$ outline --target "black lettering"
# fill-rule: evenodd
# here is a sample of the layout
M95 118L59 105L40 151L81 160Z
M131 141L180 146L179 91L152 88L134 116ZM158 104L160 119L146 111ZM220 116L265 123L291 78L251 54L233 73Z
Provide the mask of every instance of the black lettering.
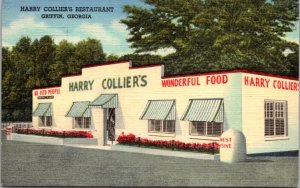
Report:
M69 85L69 91L74 91L74 89L73 82L70 82Z
M81 81L80 80L78 86L79 84L79 91L82 91L83 89L82 85L83 87L83 82Z
M78 86L76 81L74 84L74 91L77 90L78 92Z
M108 89L111 89L112 87L112 80L110 79L107 80L107 85Z
M113 82L113 87L114 89L118 88L116 84L116 79L114 77Z
M20 9L20 11L40 11L40 7L36 7L34 6L35 7L28 6L30 7L26 6L21 6Z
M105 78L102 82L102 87L103 89L107 89L108 88L104 86L106 85L104 84L106 80Z
M94 80L90 81L88 81L90 86L90 90L92 90L92 85L93 87Z
M64 14L43 14L42 13L41 18L55 18L53 19L60 18L64 18L63 15Z
M146 81L147 75L143 75L142 77L141 75L141 80L143 83L142 82L141 87L143 87L147 86L147 79Z
M126 84L126 77L123 77L123 87L126 88L127 87Z
M127 79L126 86L127 88L131 88L131 76L127 76L126 81Z
M119 76L118 81L118 88L123 88L121 84L121 80Z
M92 19L91 14L68 14L67 17L69 19L75 19L73 18L78 19L91 19L91 17Z
M138 76L133 76L133 87L137 86L138 88L139 86L138 81L138 79L139 81Z
M88 81L84 81L84 90L88 90Z

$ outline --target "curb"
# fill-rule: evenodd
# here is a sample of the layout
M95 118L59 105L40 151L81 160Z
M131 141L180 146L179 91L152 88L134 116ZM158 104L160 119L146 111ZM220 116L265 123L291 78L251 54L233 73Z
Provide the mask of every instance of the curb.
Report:
M219 154L214 155L203 153L190 152L180 151L175 151L159 149L146 148L140 147L131 146L117 145L112 145L110 150L127 152L136 153L140 153L154 155L165 156L174 157L189 158L193 159L212 160L219 160Z

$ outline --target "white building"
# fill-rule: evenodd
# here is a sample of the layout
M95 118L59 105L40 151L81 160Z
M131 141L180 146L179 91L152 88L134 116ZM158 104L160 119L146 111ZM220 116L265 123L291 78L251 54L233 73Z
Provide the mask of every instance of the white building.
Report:
M110 144L114 140L123 132L127 134L132 133L142 138L146 137L155 140L178 140L186 142L207 142L218 141L221 133L231 127L243 132L246 138L247 154L298 150L298 108L299 83L297 79L266 74L243 71L234 71L172 76L164 76L164 65L153 65L142 67L132 67L130 61L121 61L117 62L84 66L81 74L62 76L61 86L38 88L33 91L33 127L60 130L90 130L97 139L100 145Z

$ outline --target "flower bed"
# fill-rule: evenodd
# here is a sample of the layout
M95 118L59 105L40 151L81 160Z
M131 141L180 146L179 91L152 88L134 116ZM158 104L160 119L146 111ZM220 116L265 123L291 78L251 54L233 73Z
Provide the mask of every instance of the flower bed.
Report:
M135 135L130 133L131 134L125 135L123 132L117 139L117 140L119 144L130 145L141 146L148 147L163 148L175 150L191 151L200 152L210 153L214 154L219 152L219 144L216 142L206 143L200 144L202 143L185 143L180 141L170 140L152 140L145 138L136 137Z
M64 138L93 138L93 135L90 133L92 132L84 131L58 131L43 129L30 129L32 128L24 129L20 128L15 130L15 133L22 134L29 134L41 136L59 137Z

